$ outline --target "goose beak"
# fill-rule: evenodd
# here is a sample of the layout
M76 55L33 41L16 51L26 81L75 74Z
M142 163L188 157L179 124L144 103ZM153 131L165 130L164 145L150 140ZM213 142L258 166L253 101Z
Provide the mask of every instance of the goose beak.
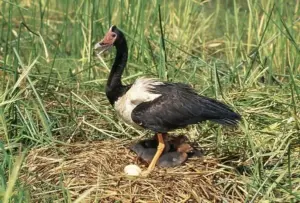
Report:
M101 43L102 42L99 42L95 44L94 49L94 50L98 50L102 48Z
M109 44L106 44L102 42L104 41L99 41L101 42L96 43L94 47L94 51L98 54L101 54L106 51L110 49L113 45Z
M100 54L108 50L113 46L115 41L117 37L116 33L115 33L110 29L106 34L103 39L99 42L95 44L94 49L94 50L99 53L96 54Z

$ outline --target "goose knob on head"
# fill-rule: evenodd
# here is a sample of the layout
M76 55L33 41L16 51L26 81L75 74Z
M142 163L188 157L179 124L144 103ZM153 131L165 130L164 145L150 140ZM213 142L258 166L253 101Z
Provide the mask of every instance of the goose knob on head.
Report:
M223 103L214 99L199 95L188 85L181 83L177 83L165 82L149 78L140 78L130 85L123 85L121 81L121 77L127 62L128 54L128 49L126 40L124 34L115 26L111 26L102 41L98 42L94 48L99 54L114 46L116 49L116 56L107 81L106 90L106 95L110 103L114 108L119 116L127 123L135 127L147 129L156 133L159 143L155 154L147 170L144 174L149 174L154 168L165 147L164 140L164 136L170 131L176 129L185 127L191 124L196 124L208 120L224 125L236 125L241 118L240 114L236 113Z

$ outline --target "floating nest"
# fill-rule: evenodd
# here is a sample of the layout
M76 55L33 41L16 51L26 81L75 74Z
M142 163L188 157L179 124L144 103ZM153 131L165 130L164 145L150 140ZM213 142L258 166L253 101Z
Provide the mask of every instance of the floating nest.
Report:
M29 152L22 170L21 178L30 190L32 201L37 202L53 200L59 202L66 198L73 201L78 200L81 202L120 202L124 203L131 202L164 202L168 203L189 202L244 202L246 194L244 191L242 181L239 181L234 168L220 164L217 158L201 157L188 159L183 165L171 168L157 168L147 177L143 177L131 178L125 175L123 171L125 166L137 162L136 154L128 150L133 141L123 140L114 141L110 140L108 141L100 141L89 143L78 143L45 147L39 148L34 148ZM146 170L147 166L138 163L142 170Z

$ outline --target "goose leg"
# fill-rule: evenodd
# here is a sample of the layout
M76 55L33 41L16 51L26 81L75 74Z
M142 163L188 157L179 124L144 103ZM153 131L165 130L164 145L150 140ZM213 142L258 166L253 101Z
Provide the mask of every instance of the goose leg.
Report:
M155 167L155 166L163 151L165 147L164 139L163 138L163 134L161 133L157 133L158 139L158 143L159 141L158 145L157 150L147 170L143 175L147 176Z

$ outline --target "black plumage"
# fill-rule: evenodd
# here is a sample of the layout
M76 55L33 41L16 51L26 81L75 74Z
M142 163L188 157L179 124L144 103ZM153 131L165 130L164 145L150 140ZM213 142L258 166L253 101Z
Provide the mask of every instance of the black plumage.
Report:
M183 164L188 158L193 157L202 157L203 155L201 151L191 146L190 144L186 143L187 139L185 136L179 135L179 136L171 138L171 139L164 142L166 146L159 159L158 160L157 165L161 167L174 167ZM131 150L136 153L139 158L143 161L149 164L152 160L157 150L158 142L158 140L154 138L154 139L143 140L136 143L131 146L130 147Z
M134 122L147 129L157 132L167 133L167 132L175 129L184 127L190 124L195 124L206 120L210 120L225 125L235 125L241 119L240 115L231 110L228 106L214 99L213 99L199 95L189 86L181 83L163 83L163 84L154 86L150 91L156 94L161 94L161 96L152 101L141 103L132 111L132 118Z
M116 26L112 26L106 34L103 40L95 45L95 49L100 51L99 54L109 49L110 47L115 46L117 51L115 59L107 81L106 90L107 97L111 105L113 105L119 115L126 122L134 126L139 126L153 131L157 134L158 142L157 150L148 168L148 172L152 171L165 147L163 135L171 130L184 127L190 124L195 124L207 120L213 121L225 125L236 125L241 118L241 116L233 111L226 105L214 99L208 98L197 94L192 88L187 85L180 83L159 82L155 80L147 79L139 79L133 84L128 86L124 86L121 81L121 77L126 66L128 55L128 49L126 40L124 35ZM178 156L175 152L174 157Z

